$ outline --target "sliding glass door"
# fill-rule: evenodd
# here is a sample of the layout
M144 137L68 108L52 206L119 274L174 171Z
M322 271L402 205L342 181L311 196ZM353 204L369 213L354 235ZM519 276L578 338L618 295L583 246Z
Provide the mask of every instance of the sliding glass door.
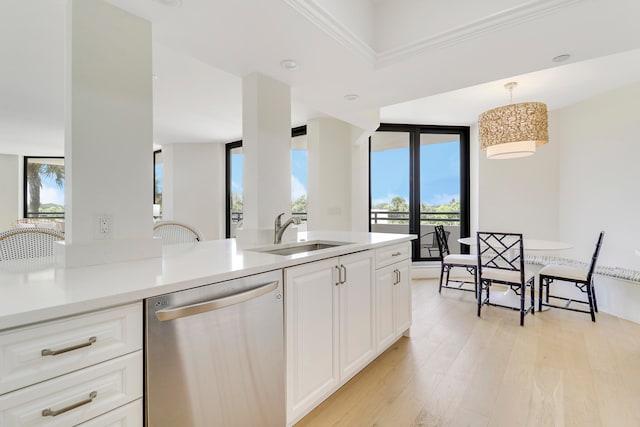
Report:
M380 127L370 140L370 230L374 232L409 233L419 236L413 243L413 261L437 259L439 255L434 232L435 225L443 225L449 240L450 249L458 248L457 238L469 235L469 127L402 125L387 124Z

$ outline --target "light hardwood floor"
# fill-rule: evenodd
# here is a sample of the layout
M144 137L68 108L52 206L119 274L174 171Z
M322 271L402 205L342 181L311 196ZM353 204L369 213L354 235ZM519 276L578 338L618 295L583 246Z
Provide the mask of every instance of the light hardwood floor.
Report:
M588 315L561 310L552 310L525 316L525 327L520 327L517 312L495 307L483 307L481 320L476 315L476 306L470 293L446 289L438 294L435 280L413 280L413 325L410 338L402 338L338 391L299 422L296 426L537 426L640 426L640 325L602 313L597 314L597 323L592 323Z

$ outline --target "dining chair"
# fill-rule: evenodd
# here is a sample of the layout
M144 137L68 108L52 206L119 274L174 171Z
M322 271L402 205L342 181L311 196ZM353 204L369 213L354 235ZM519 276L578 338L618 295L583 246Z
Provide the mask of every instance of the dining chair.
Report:
M55 242L64 240L64 236L62 233L52 229L32 227L30 228L16 228L0 233L0 261L38 258L42 257L53 256L55 253Z
M204 241L204 237L198 229L192 225L182 222L170 220L165 221L161 221L155 224L153 228L155 237L160 237L162 240L162 244L171 244L195 242L199 242Z
M592 322L595 322L595 315L598 311L596 297L593 280L593 276L604 236L604 231L601 231L599 235L593 255L589 266L574 266L551 264L544 267L539 271L539 297L538 309L541 310L543 306L590 314ZM550 294L550 285L555 281L559 281L573 283L578 290L587 295L587 300L569 298L564 296ZM563 305L554 305L549 302L549 297L567 302ZM573 302L589 306L589 310L570 307Z
M439 294L443 288L453 289L477 293L477 258L475 255L457 254L451 254L448 247L448 233L442 225L437 225L434 232L436 237L441 263L441 269L439 285ZM450 280L450 273L452 269L457 267L464 268L469 274L473 275L473 289L462 287L469 282L461 280ZM449 286L449 281L458 283L458 286ZM443 285L443 278L446 274L445 282Z
M524 316L530 312L535 315L534 296L535 276L525 271L524 262L523 237L520 233L477 232L477 257L479 282L478 291L478 305L477 316L481 317L481 309L483 305L494 306L520 311L520 325L524 327ZM490 289L492 284L499 284L507 287L506 292L514 292L519 298L519 307L492 302ZM530 303L526 304L525 294L528 287L530 291ZM482 292L486 291L483 299Z

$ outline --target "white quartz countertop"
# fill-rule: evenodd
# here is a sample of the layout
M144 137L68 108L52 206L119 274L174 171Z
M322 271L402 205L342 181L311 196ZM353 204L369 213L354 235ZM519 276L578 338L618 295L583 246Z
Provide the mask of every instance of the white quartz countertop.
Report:
M75 268L56 268L54 257L32 260L6 261L0 262L0 326L1 330L141 300L145 298L313 261L412 240L416 236L400 234L344 232L308 232L298 234L298 240L317 240L349 242L348 244L306 253L284 256L238 249L235 239L216 240L194 243L170 245L163 246L163 256L158 258Z

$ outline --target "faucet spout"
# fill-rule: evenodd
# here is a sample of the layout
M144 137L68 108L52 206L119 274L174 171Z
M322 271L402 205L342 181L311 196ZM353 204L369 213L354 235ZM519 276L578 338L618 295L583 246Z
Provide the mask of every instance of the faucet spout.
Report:
M299 217L293 216L283 223L281 223L281 219L284 213L280 213L282 214L277 215L274 224L274 244L280 244L282 240L282 237L286 229L292 224L300 224L301 222Z

